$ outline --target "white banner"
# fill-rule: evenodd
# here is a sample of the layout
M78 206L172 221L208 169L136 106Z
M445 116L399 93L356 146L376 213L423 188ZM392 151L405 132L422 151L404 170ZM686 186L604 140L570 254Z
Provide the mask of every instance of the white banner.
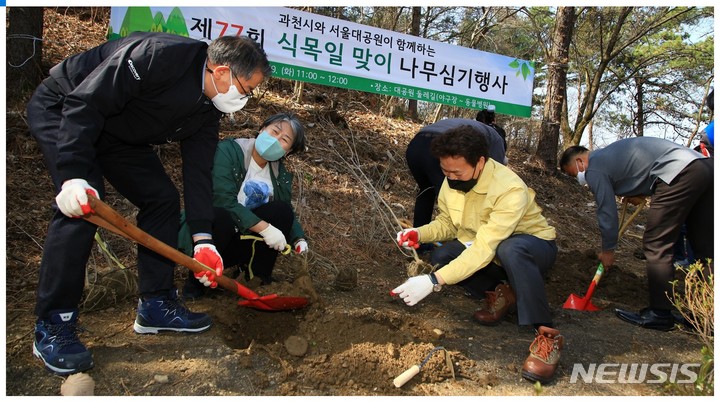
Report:
M534 72L534 63L510 57L429 40L409 35L282 7L112 7L108 39L127 36L131 31L162 31L208 41L223 35L247 35L261 44L265 50L272 65L274 77L284 78L374 93L477 109L485 108L492 104L498 113L530 117Z

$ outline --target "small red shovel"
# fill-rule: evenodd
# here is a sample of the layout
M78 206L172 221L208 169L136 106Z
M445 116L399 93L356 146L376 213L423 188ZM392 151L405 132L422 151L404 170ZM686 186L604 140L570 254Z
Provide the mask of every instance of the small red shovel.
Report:
M593 279L586 293L585 297L581 297L575 294L571 294L563 305L563 308L585 311L597 311L601 309L591 303L591 298L597 285L601 278L604 271L603 263L599 263L599 264Z
M592 304L591 299L595 289L601 278L604 271L603 263L600 263L597 269L594 277L588 289L584 298L572 293L562 307L566 309L572 309L586 311L597 311L601 309ZM646 199L640 196L638 197L633 197L623 198L623 205L621 221L621 226L618 233L618 242L629 225L641 211L646 204ZM636 210L625 223L625 217L627 206L629 202L636 205Z

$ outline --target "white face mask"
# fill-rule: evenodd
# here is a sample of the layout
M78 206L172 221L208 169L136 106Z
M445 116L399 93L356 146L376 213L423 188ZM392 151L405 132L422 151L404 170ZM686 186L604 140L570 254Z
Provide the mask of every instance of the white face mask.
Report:
M576 179L581 186L583 186L587 185L587 184L585 177L585 173L587 172L583 171L581 172L579 169L578 163L576 160L576 167L578 171Z
M211 100L217 109L224 113L233 113L242 109L247 103L249 96L241 94L233 83L232 74L230 74L230 87L226 93L220 93L217 89L213 76L211 76L212 82L217 94Z

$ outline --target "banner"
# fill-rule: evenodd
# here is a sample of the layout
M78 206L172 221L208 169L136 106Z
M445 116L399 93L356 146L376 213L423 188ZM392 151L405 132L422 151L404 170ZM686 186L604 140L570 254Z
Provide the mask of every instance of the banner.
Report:
M273 70L273 76L324 85L474 109L482 109L494 104L498 113L526 117L530 117L534 74L534 64L528 61L453 45L283 7L112 7L108 39L127 36L131 31L150 31L167 32L207 41L226 35L246 35L261 44L265 50Z

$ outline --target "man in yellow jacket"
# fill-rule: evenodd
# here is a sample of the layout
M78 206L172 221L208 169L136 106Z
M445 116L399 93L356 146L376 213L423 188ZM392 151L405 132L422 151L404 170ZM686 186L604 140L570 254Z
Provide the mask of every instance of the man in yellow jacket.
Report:
M441 291L442 285L459 284L471 295L484 301L483 305L473 316L481 325L498 325L508 312L517 308L519 325L533 325L537 333L522 371L523 377L532 381L549 382L555 373L563 343L563 337L552 326L552 319L544 288L543 276L552 266L556 258L555 229L548 224L535 200L535 193L510 169L489 158L487 141L470 126L461 126L433 139L431 153L440 160L440 166L446 178L442 185L438 198L439 213L433 221L417 228L406 229L398 233L398 243L404 247L417 247L418 243L443 242L442 246L436 249L431 256L431 263L440 268L431 274L412 277L392 291L411 307L434 291Z

